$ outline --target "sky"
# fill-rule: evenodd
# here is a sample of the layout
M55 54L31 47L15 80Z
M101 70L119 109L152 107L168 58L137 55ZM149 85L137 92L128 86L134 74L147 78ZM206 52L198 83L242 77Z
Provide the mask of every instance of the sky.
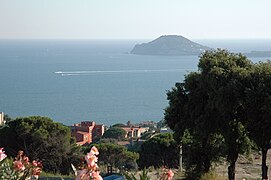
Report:
M182 35L188 38L197 39L258 39L271 38L271 0L0 0L0 38L5 39L9 38L16 39L55 39L149 39L157 38L162 35Z

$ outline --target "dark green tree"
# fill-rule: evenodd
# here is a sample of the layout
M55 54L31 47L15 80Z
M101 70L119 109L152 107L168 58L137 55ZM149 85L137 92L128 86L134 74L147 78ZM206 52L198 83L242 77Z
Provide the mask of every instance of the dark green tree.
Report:
M5 114L4 117L4 121L7 123L12 120L14 120L7 114Z
M103 138L111 138L121 140L125 138L126 132L126 131L119 127L112 127L107 130L105 132L103 136Z
M228 168L228 176L230 180L235 179L235 166L239 153L244 153L249 147L249 141L245 127L246 121L243 115L245 110L244 105L244 100L247 83L247 78L252 68L252 62L247 59L246 57L241 54L230 53L225 50L219 50L215 51L210 51L203 54L200 58L199 65L199 69L203 78L207 80L208 94L209 94L210 104L218 110L219 118L219 122L216 124L220 124L219 129L224 138L227 149L226 153L227 159L230 164Z
M141 147L139 163L139 167L143 169L150 166L159 167L165 166L171 168L175 168L178 166L179 152L179 147L177 143L174 139L172 133L166 133L162 134L159 134L144 142Z
M187 176L194 178L199 178L200 175L209 171L212 162L217 161L221 154L222 142L223 138L217 133L217 128L218 126L216 120L218 116L217 111L214 107L209 104L208 88L206 83L206 79L202 78L201 74L197 73L190 73L185 79L185 83L177 83L173 89L167 93L170 106L168 106L165 112L165 119L167 123L175 132L175 138L179 143L183 145L184 162Z
M188 131L196 144L196 148L206 158L198 162L198 167L203 167L203 171L208 171L212 161L217 159L216 153L218 154L222 152L221 146L217 146L213 142L217 142L216 138L220 139L222 134L226 149L225 154L230 164L228 174L230 180L234 179L235 175L235 164L239 153L243 153L248 148L249 142L244 124L247 122L244 116L244 99L247 80L252 64L246 57L240 54L229 53L227 50L217 50L207 51L200 56L199 65L199 71L191 73L185 77L184 83L176 84L176 87L168 93L169 106L165 112L165 118L168 125L175 131L176 137L180 141L183 136L185 131Z
M70 170L70 163L75 161L79 154L79 147L76 146L75 141L71 137L71 133L69 128L61 124L53 122L50 118L37 116L30 117L17 118L13 121L9 121L5 127L0 130L0 146L5 148L6 153L10 155L15 156L19 150L23 150L27 156L34 160L34 159L38 159L43 162L44 170L47 172L52 172L56 173L69 174Z
M126 125L122 123L119 123L112 125L112 127L126 127Z
M136 161L139 157L139 154L134 152L130 152L126 147L120 145L109 143L101 143L99 144L93 144L98 148L99 152L99 163L107 165L109 164L112 166L120 169L124 167L128 169L136 169L137 167ZM86 148L85 153L87 153L88 152L90 148Z
M262 179L268 179L268 168L266 164L267 154L269 147L270 149L271 135L270 131L271 127L271 111L270 113L271 105L271 62L269 61L265 63L259 63L255 65L253 70L249 78L249 85L246 90L246 107L247 111L246 113L248 121L247 128L249 132L250 138L254 140L254 141L261 150L262 152Z

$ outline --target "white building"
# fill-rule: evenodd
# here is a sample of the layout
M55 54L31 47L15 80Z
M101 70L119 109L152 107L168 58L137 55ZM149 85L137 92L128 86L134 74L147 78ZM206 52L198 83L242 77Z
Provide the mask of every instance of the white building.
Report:
M174 132L168 127L163 127L160 129L160 133L169 133Z
M4 118L4 113L2 112L0 112L0 125L3 125L5 123Z

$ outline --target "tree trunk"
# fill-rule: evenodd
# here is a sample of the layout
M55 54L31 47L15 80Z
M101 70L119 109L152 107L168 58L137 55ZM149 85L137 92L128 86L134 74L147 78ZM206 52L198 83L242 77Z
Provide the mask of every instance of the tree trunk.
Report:
M228 168L228 176L229 180L235 180L235 167L238 156L238 153L234 152L236 153L233 153L230 159L229 158L230 162L229 160L230 164L230 166Z
M206 173L209 172L211 165L211 163L209 159L208 158L205 158L204 162L203 160L204 165L203 163L204 169L205 174Z
M229 167L228 168L228 176L229 180L235 180L235 162L231 162Z
M266 179L267 180L268 178L268 166L266 164L267 155L268 149L265 147L263 147L262 150L262 178L263 180Z
M207 151L204 151L204 156L201 158L203 158L203 162L204 172L205 173L209 172L211 166L211 162L210 158L208 154L209 153L208 150ZM209 134L207 137L203 138L203 142L202 145L203 143L203 148L206 150L206 149L210 149L210 145L209 141L210 137Z

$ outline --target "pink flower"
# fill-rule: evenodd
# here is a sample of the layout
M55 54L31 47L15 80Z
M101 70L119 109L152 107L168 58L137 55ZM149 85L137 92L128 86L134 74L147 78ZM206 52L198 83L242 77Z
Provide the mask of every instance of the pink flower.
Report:
M87 163L89 168L94 171L97 167L97 164L96 164L98 160L98 157L96 156L91 152L89 153L85 156L85 159Z
M78 170L77 173L76 180L89 180L90 178L90 174L87 169L82 169L84 170Z
M38 165L37 161L33 160L32 162L33 166L38 166Z
M87 164L88 162L88 168L92 170L93 171L97 169L98 167L97 163L96 165L97 159L96 161L97 157L93 156L95 157L90 157L92 158L88 159Z
M24 163L29 164L29 158L26 156L24 156L23 159Z
M102 180L102 178L99 174L100 172L98 170L98 164L97 166L98 159L97 155L99 154L98 149L94 146L93 146L90 151L84 158L87 163L87 165L85 165L85 169L80 170L76 170L76 169L72 164L73 170L77 173L76 178L76 180L91 180L89 179L98 180Z
M21 171L25 170L25 167L21 161L14 161L13 164L15 169L17 170L21 170Z
M101 172L98 171L93 171L92 174L94 180L103 180L103 179L100 175L99 173Z
M0 161L4 160L7 156L5 153L5 151L3 151L3 148L0 148Z
M172 179L174 175L173 171L170 169L169 169L167 173L167 180L172 180Z
M33 160L32 163L32 165L38 167L42 167L42 163L39 161Z
M32 173L32 175L39 176L41 174L41 170L42 171L40 167L36 167L38 168L33 168Z
M99 151L98 151L97 147L93 146L90 151L92 153L95 155L99 155Z

